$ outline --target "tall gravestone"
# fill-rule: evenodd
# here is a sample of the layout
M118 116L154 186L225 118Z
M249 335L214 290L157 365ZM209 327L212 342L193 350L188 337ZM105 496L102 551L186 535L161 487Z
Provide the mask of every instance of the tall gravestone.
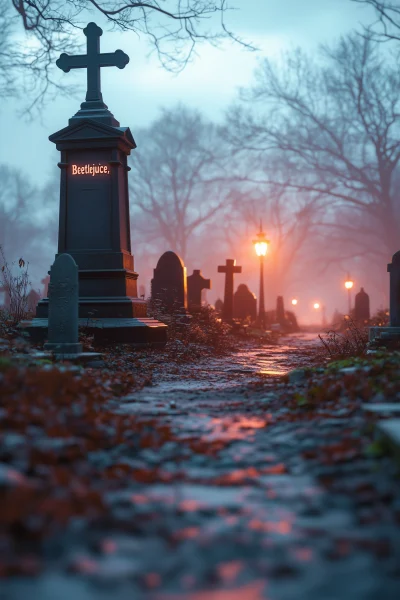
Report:
M360 291L355 297L354 313L355 321L360 322L365 322L369 321L370 317L370 301L369 296L362 287Z
M89 23L84 32L87 39L87 51L85 55L71 56L62 53L56 65L65 72L82 67L87 70L87 86L86 101L81 104L81 108L69 121L69 125L49 137L61 153L61 159L58 165L61 171L58 255L68 253L73 257L79 268L79 318L99 339L140 344L165 344L167 326L147 317L147 303L137 295L137 278L131 248L128 185L128 170L127 157L136 145L129 128L121 126L103 101L100 84L100 68L115 66L123 70L130 58L120 50L110 53L100 53L100 37L103 31L94 23ZM39 322L48 318L48 299L44 298L38 305L37 316L29 329L32 336L44 325Z
M232 259L227 259L225 266L218 266L218 273L225 273L225 278L224 301L222 312L222 319L228 323L231 323L233 319L233 307L234 285L234 274L241 273L243 268L240 266L236 266L236 260Z
M68 254L59 254L50 270L49 296L48 311L48 341L44 346L45 350L51 350L57 354L66 355L75 355L82 352L82 346L78 342L78 268L73 258Z
M151 284L151 295L152 299L158 301L167 313L171 313L177 311L187 310L187 292L186 269L182 260L177 254L171 251L166 251L160 258L154 271L154 275Z
M188 276L187 281L188 307L191 312L197 311L201 308L202 300L202 290L206 289L209 290L211 289L211 280L203 277L200 270L194 270L192 275Z
M253 320L255 320L257 315L257 303L256 296L249 290L248 286L244 284L240 284L237 289L234 295L234 306L233 315L235 318L242 319L249 317Z

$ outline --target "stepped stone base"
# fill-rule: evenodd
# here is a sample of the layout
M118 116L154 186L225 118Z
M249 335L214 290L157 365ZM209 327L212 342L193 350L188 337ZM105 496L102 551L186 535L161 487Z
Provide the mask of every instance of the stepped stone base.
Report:
M387 344L391 345L392 344L400 341L400 327L392 327L389 326L385 327L369 327L369 341L374 345L381 345L383 346Z
M80 331L93 335L96 342L115 343L125 343L130 344L136 347L144 347L149 346L162 347L166 344L167 338L167 325L152 318L102 318L94 319L80 318L78 321ZM21 323L20 327L27 331L34 342L42 342L47 339L48 331L48 320L44 318L35 318L30 321L25 321Z

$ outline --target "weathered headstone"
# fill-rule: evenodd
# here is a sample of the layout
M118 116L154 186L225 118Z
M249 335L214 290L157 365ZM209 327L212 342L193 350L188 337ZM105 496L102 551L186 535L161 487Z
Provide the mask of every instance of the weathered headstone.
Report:
M234 274L242 272L242 266L236 266L236 260L232 259L227 259L225 266L218 266L218 273L225 273L225 281L224 300L224 304L222 314L222 319L227 322L231 323L233 319L233 307L234 285Z
M33 289L31 289L28 295L27 300L27 311L33 313L36 309L37 305L41 298L40 294Z
M147 317L147 303L138 297L137 286L138 275L134 269L134 260L131 252L128 173L130 169L126 160L136 145L129 128L121 126L103 101L100 83L100 71L102 67L117 67L123 70L130 58L120 50L110 53L100 53L100 37L103 32L95 23L89 23L83 31L87 39L87 54L72 56L63 53L55 64L65 72L82 68L87 69L87 86L86 101L81 104L81 108L69 121L69 125L49 137L61 153L61 159L58 165L61 171L58 255L68 253L74 258L79 270L79 316L82 324L99 339L104 341L164 345L166 341L167 329L165 325ZM48 299L44 298L38 305L36 317L27 328L33 338L40 339L48 316Z
M234 295L234 301L233 314L234 318L243 319L249 317L253 320L255 320L257 315L257 300L255 295L251 292L246 284L240 284L237 289Z
M278 296L277 298L276 313L276 321L282 326L286 325L285 324L286 319L285 318L284 301L282 296Z
M82 352L82 347L78 340L78 268L73 258L68 254L62 254L57 257L50 270L49 299L48 336L48 341L44 346L45 350L50 350L59 355L75 355Z
M154 271L154 275L151 284L151 294L152 300L158 301L166 312L170 313L187 309L187 292L186 269L182 260L177 254L171 251L166 251L160 258Z
M370 317L370 301L369 296L362 287L360 291L355 297L355 301L354 312L355 321L360 322L365 322L369 321Z
M188 307L191 312L201 309L202 299L202 290L206 289L211 290L211 280L203 277L200 270L194 270L192 275L187 277L187 285Z

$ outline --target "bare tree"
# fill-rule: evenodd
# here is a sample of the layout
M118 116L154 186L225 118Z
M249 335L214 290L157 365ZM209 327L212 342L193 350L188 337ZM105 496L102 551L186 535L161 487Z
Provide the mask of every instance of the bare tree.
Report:
M54 218L55 210L49 206L48 194L49 190L47 186L42 190L32 185L26 175L17 169L4 165L0 165L0 244L8 261L12 263L22 256L30 266L30 271L36 287L38 287L50 264L56 248L52 237L57 230ZM58 208L58 198L54 197L55 205Z
M151 240L162 241L167 247L185 257L187 252L189 239L197 231L208 223L224 208L226 199L224 159L222 142L214 125L206 120L197 112L180 105L173 109L163 111L162 116L147 129L139 132L140 142L132 157L131 164L130 185L132 209L132 228L134 232L139 230L135 227L138 217L141 221L140 232L145 233L148 244Z
M381 46L368 37L349 35L332 48L323 47L316 61L299 51L289 54L279 66L266 59L257 74L256 85L244 94L245 107L237 107L231 111L226 134L238 153L248 152L262 163L279 154L286 167L284 174L270 177L266 180L285 189L318 196L326 200L326 208L320 227L335 229L335 245L338 259L344 243L350 238L365 240L363 249L370 257L387 258L397 249L400 236L400 222L397 178L400 156L400 75L395 61L383 51ZM354 217L345 223L336 220L337 210L347 208Z
M7 17L18 24L24 35L22 41L9 48L11 60L8 60L8 68L24 72L25 85L33 99L30 110L61 89L53 75L55 62L61 52L77 51L82 43L81 30L89 20L94 18L107 23L113 30L128 31L147 40L156 53L163 67L176 72L182 70L194 54L196 45L206 42L216 45L225 39L229 39L250 49L254 47L240 39L227 27L225 19L228 9L227 0L68 0L12 0L10 5L14 12ZM1 0L1 10L6 11L7 7L6 0Z
M233 190L231 194L232 211L230 220L225 222L225 230L228 243L231 242L231 249L233 253L238 245L238 240L244 239L253 240L262 220L263 227L270 242L266 264L266 272L269 291L274 295L285 293L289 285L294 283L301 275L300 266L304 258L304 253L308 244L315 234L319 213L319 199L313 195L306 193L294 193L290 190L285 190L282 186L260 185L256 187L248 185L242 185L241 189ZM252 255L250 261L255 262ZM241 261L246 259L242 256Z
M351 0L354 2L370 6L374 9L377 17L375 22L368 28L369 34L372 34L377 41L400 40L400 7L399 3L392 0Z
M30 224L30 220L37 196L37 190L28 182L26 177L20 171L0 164L0 243L5 252L8 256L16 256L21 254L21 244L25 241Z

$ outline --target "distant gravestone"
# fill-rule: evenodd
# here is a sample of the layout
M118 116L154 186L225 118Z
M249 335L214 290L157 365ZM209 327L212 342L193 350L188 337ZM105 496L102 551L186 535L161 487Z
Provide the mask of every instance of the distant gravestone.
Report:
M200 270L194 270L192 275L187 277L187 288L188 306L190 311L195 311L201 309L202 299L202 290L206 289L211 290L211 280L203 277Z
M57 354L66 355L75 355L82 352L82 346L78 342L78 299L79 295L78 286L78 267L73 258L68 254L62 254L57 257L50 270L49 297L48 341L44 346L45 350L50 350Z
M177 310L187 310L187 292L186 269L182 260L177 254L171 251L166 251L160 258L154 271L154 275L151 284L151 295L153 300L158 300L166 312L171 313Z
M276 322L283 326L284 325L286 320L285 318L284 301L282 296L278 296L277 298L276 317Z
M222 313L223 309L223 301L221 299L217 299L215 303L215 309L218 313Z
M43 285L42 299L43 298L47 298L48 294L48 288L50 280L50 276L48 275L42 279L41 282Z
M362 287L360 291L355 297L354 316L356 321L362 322L369 321L370 317L370 301L369 296Z
M244 284L240 284L237 289L234 295L234 300L233 317L240 319L244 319L250 316L252 320L256 320L257 310L257 303L256 296L249 290L248 286Z
M32 313L35 312L37 304L41 298L40 294L33 289L31 289L28 295L27 300L27 310Z
M233 316L234 274L242 272L242 266L236 266L236 261L233 259L227 259L225 266L218 266L218 273L225 273L225 280L224 303L223 307L222 316L223 320L229 323L233 321Z

